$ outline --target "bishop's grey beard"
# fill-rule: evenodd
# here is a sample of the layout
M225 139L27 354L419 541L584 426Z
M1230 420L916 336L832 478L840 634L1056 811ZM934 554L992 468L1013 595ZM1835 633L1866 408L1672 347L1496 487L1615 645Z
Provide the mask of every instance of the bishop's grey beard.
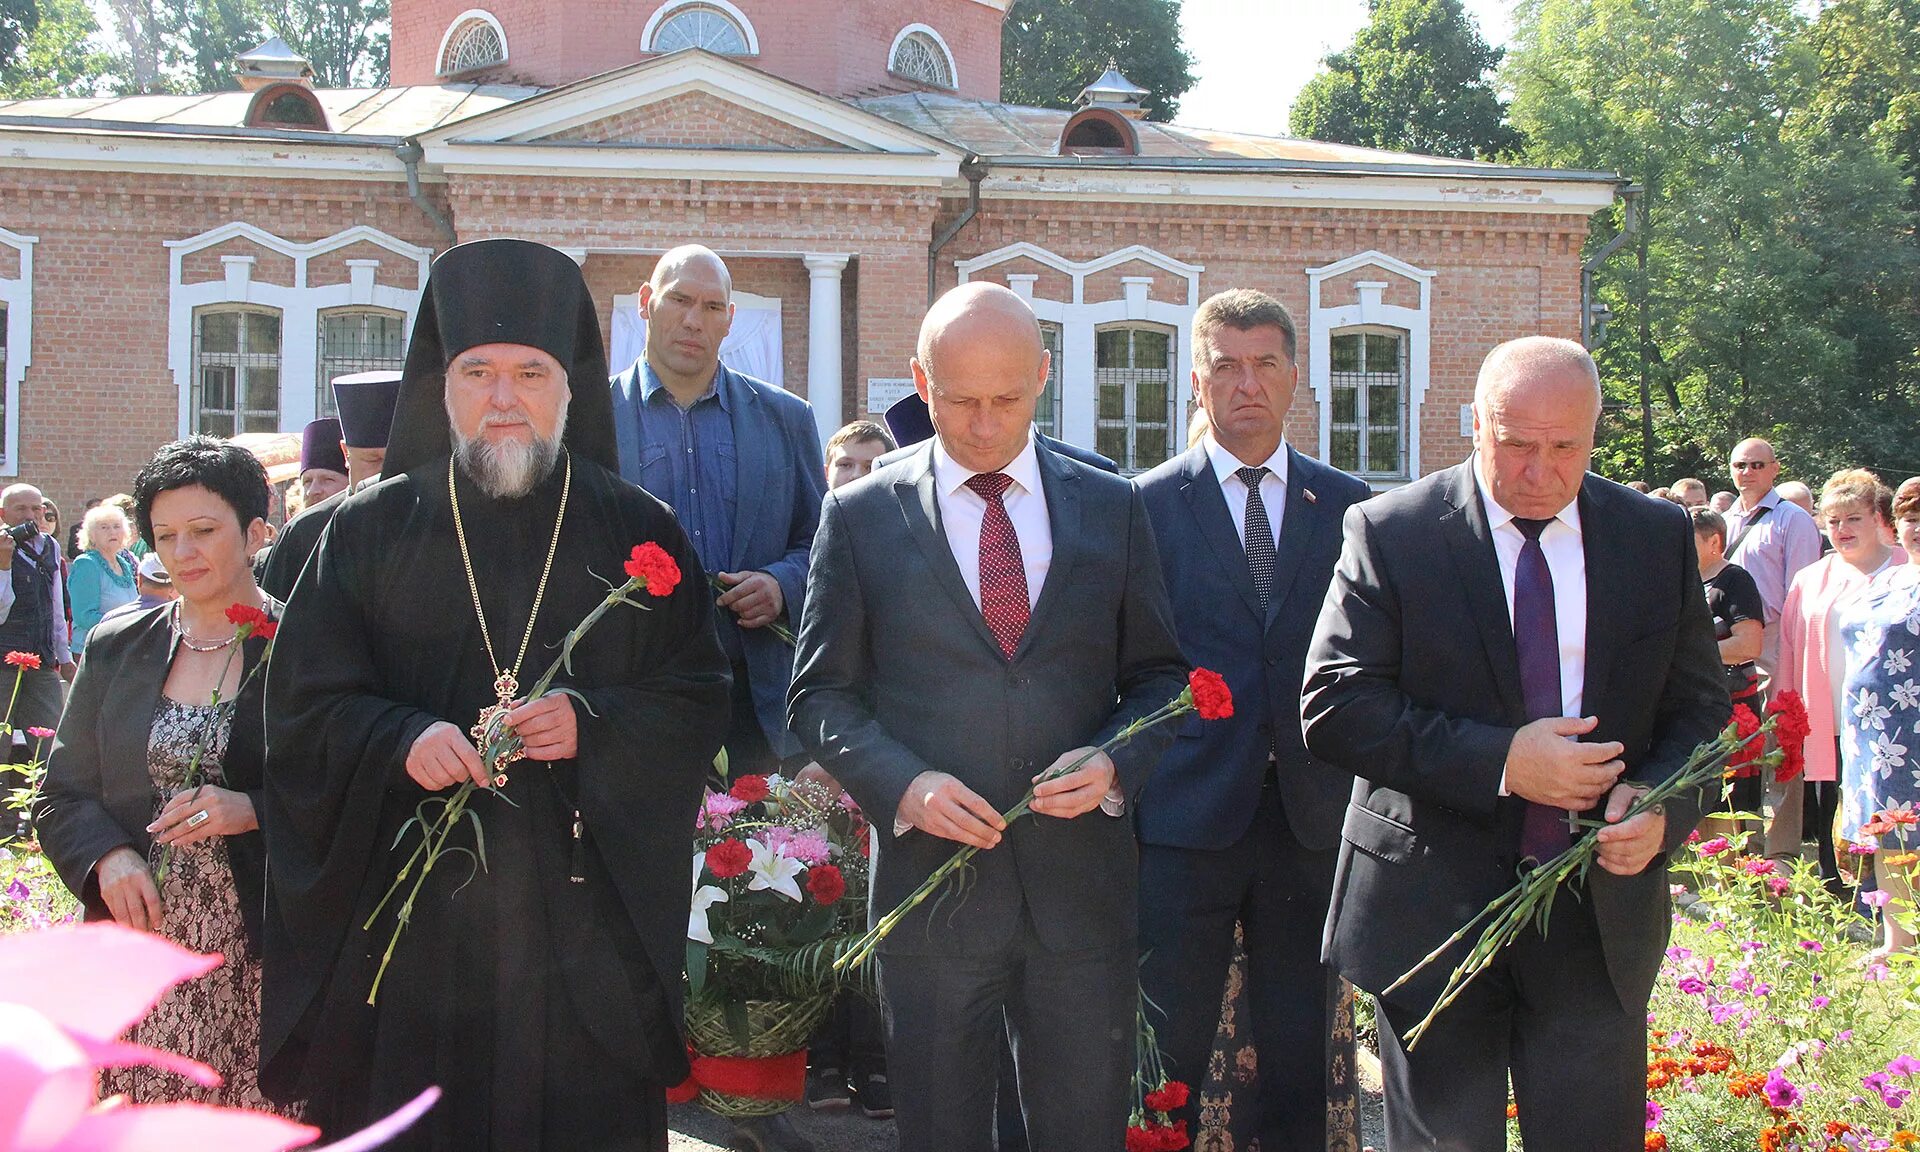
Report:
M490 412L474 437L466 437L455 427L451 427L456 465L488 495L496 499L517 499L527 495L552 472L558 460L566 423L567 401L562 399L552 437L533 436L531 440L512 438L492 442L481 434L489 424L517 424L526 419L525 413L497 415Z

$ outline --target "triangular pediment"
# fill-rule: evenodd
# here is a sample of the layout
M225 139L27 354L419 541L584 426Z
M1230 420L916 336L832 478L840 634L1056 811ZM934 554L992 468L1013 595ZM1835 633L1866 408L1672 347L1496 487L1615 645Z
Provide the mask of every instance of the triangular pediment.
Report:
M431 154L436 147L525 146L549 151L558 148L775 152L865 154L878 157L921 158L957 163L962 154L949 144L735 60L697 49L659 57L569 84L435 129L419 138Z

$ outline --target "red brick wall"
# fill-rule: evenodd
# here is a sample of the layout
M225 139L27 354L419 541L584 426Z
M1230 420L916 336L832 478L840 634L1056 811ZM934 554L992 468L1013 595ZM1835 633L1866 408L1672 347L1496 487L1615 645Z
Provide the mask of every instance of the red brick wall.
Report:
M50 171L0 168L0 226L40 238L34 250L33 360L23 383L20 406L20 479L40 485L65 509L80 509L85 499L129 489L137 469L177 432L178 394L167 361L169 240L184 239L239 219L291 241L310 242L363 223L415 244L435 245L433 229L406 196L404 184L369 181L320 182L207 176ZM221 275L218 253L256 254L255 278L285 282L291 261L241 241L208 250L210 260L188 260L214 279ZM391 252L382 254L381 279L403 262Z
M953 54L961 95L991 100L999 99L1001 12L976 0L917 0L911 7L885 0L735 0L754 28L761 52L743 59L752 66L832 96L912 86L889 74L887 54L898 31L912 22L934 27ZM436 53L449 25L469 8L484 8L499 20L506 34L509 59L505 67L484 73L485 79L559 85L646 59L639 47L646 22L663 4L655 0L402 0L393 14L391 73L394 84L436 84Z
M844 146L780 120L754 112L705 92L696 91L662 100L544 137L548 140L631 143L652 145L721 147L746 145L804 150L839 149Z

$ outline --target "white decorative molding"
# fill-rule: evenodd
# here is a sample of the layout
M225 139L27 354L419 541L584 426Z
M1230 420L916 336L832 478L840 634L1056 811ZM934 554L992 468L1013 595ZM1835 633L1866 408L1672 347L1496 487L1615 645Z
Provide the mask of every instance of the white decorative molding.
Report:
M951 87L956 91L960 86L960 79L955 55L948 44L936 29L924 23L913 23L902 28L896 35L888 50L887 59L887 67L891 72L894 59L902 42L915 33L923 34L928 37L944 56L949 76L952 82Z
M802 257L810 278L807 399L812 407L823 446L842 424L843 378L842 276L850 260L850 255L814 253Z
M1430 381L1431 353L1432 282L1436 273L1371 249L1321 267L1306 269L1309 277L1309 378L1319 415L1319 460L1327 462L1331 419L1331 385L1330 338L1338 330L1371 326L1404 330L1409 341L1407 377L1407 454L1409 478L1422 475L1420 410ZM1416 310L1383 302L1388 283L1373 281L1356 283L1356 303L1333 308L1322 305L1323 282L1362 268L1376 268L1417 284L1420 303Z
M177 389L177 432L183 437L191 432L193 320L196 309L219 304L250 304L277 309L281 314L280 384L280 431L298 431L316 415L319 319L322 311L351 306L379 308L402 314L410 330L433 250L415 245L363 224L310 243L291 242L245 222L234 221L186 239L165 241L169 254L168 361ZM186 256L238 238L293 260L292 284L265 283L254 278L255 256L223 254L223 278L192 284L183 283ZM376 283L377 260L346 260L348 278L329 284L310 284L309 269L311 259L358 243L371 243L414 265L415 286L404 289Z
M498 37L501 48L500 63L506 62L510 57L507 36L499 20L491 12L478 8L465 10L452 20L444 32L435 55L435 76L449 75L445 70L447 48L455 32L471 21L478 21L488 24Z
M1072 282L1067 301L1037 297L1035 275L1015 272L1005 277L1009 287L1028 301L1039 319L1060 325L1061 439L1090 448L1095 445L1097 394L1095 371L1095 334L1098 328L1117 323L1147 323L1167 327L1175 334L1171 449L1184 444L1192 376L1182 368L1191 362L1191 320L1199 305L1199 278L1205 267L1181 261L1142 245L1131 245L1090 261L1073 261L1024 240L955 264L962 284L993 267L1024 258L1066 274ZM1096 273L1136 261L1155 266L1185 281L1184 300L1165 301L1152 299L1152 277L1123 277L1121 296L1095 302L1086 299L1086 280Z
M653 47L655 35L660 25L678 11L691 7L705 7L715 9L727 15L741 32L747 46L747 55L757 56L760 51L757 35L751 22L743 11L728 0L669 0L650 16L643 29L641 40L641 50L647 52L656 51Z
M38 237L19 234L0 226L0 244L17 251L19 264L17 278L0 278L0 303L6 307L6 353L4 379L5 417L4 426L4 459L0 459L0 477L19 475L18 436L21 395L25 373L32 359L33 281L33 247L38 241Z

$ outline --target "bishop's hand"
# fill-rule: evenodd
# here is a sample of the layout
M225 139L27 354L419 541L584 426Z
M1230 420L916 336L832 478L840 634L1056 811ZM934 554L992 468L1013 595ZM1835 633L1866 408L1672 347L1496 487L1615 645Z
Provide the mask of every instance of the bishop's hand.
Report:
M551 761L571 759L577 756L577 718L571 698L565 694L556 692L530 702L518 702L507 715L506 722L521 741L524 754L532 760Z
M439 791L468 781L483 789L491 785L482 757L468 738L457 726L445 721L435 721L416 738L407 756L406 771L415 782L428 791Z

